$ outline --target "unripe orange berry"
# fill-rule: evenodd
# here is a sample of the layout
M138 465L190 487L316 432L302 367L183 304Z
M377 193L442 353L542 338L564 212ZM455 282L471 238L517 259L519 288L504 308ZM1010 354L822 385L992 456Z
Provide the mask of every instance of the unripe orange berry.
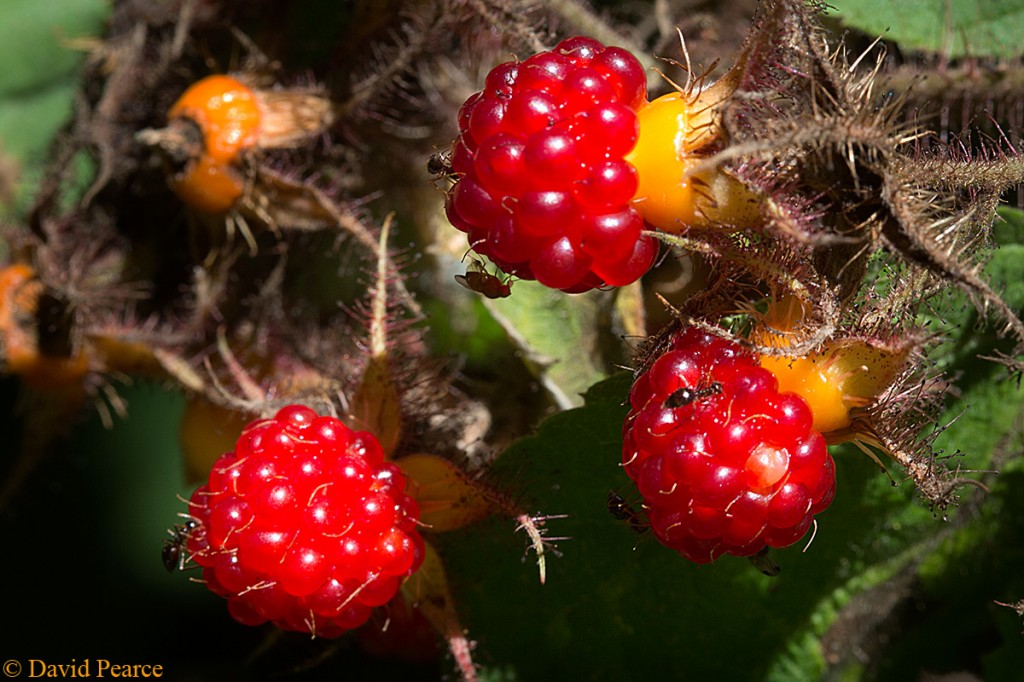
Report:
M225 213L233 207L244 192L244 182L240 169L230 164L216 161L207 155L203 155L191 163L183 173L171 179L172 188L184 203L202 212L213 214Z
M172 187L185 203L205 213L224 213L234 205L244 192L244 179L237 165L242 152L256 143L262 118L258 100L254 91L237 80L226 76L216 75L202 79L188 88L170 110L169 115L172 124L177 120L189 120L199 128L202 140L202 152L187 165L183 172L171 178Z
M43 291L43 284L37 278L33 268L24 264L12 264L0 270L0 345L7 372L20 376L24 383L40 390L60 390L79 386L89 368L88 358L85 353L75 352L68 356L56 355L44 355L40 352L39 341L33 330L34 318L38 310L39 299Z
M186 118L194 122L202 132L205 154L213 163L235 163L241 150L255 145L262 117L256 95L253 90L236 79L222 75L212 75L197 82L186 90L169 111L169 119Z
M10 334L12 329L17 326L17 317L26 311L34 311L35 305L38 298L38 283L35 279L35 271L27 264L15 263L0 269L0 330L5 336Z
M246 173L256 171L244 169L242 163L247 152L257 153L268 149L296 147L323 133L335 121L336 109L335 104L314 89L256 90L237 79L223 75L212 75L198 81L185 91L168 112L169 124L165 129L142 131L139 139L164 149L173 160L185 167L171 178L171 187L186 204L205 213L221 214L233 209L248 189Z

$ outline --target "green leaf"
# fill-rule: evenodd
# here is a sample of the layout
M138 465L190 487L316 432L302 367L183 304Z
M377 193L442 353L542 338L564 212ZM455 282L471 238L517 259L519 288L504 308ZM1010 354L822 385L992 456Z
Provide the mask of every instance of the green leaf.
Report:
M950 466L960 468L964 477L978 479L987 471L999 470L989 493L968 486L959 490L965 503L951 514L951 523L920 528L923 532L903 554L910 560L902 570L914 571L908 598L917 606L901 612L900 635L885 651L884 656L874 656L871 671L853 661L834 679L905 679L917 676L924 665L931 671L960 670L964 661L959 652L979 641L991 642L976 672L984 679L1013 679L1012 666L1024 656L1024 639L1019 635L1020 621L1012 611L997 606L995 601L1012 602L1024 595L1024 577L1018 569L1024 554L1019 538L1024 536L1024 500L1020 492L1024 460L1018 455L1024 443L1020 426L1024 413L1024 399L1016 381L998 364L977 358L1000 349L1008 351L1013 347L997 334L998 321L984 325L966 297L959 293L939 302L941 313L932 319L947 322L957 338L941 354L946 375L958 377L955 395L951 390L948 408L940 423L950 425L936 440L935 447L946 454L960 453ZM1024 308L1024 212L1004 207L992 232L997 246L986 263L985 275L1015 309Z
M830 0L829 5L837 10L839 22L871 35L879 35L904 47L947 55L954 58L965 56L1013 58L1022 55L1021 27L1024 23L1024 0Z
M0 71L0 153L12 156L25 171L24 185L31 185L42 166L42 158L55 133L71 114L78 67L86 54L80 49L71 48L68 41L99 35L109 8L103 0L58 0L42 3L31 0L5 0L0 17L0 61L4 66Z
M7 151L22 156L42 150L60 122L69 115L72 94L78 66L84 58L84 52L68 46L70 40L99 35L108 7L100 0L60 0L50 3L38 3L31 0L9 0L5 3L0 30L0 61L5 64L0 76L0 98L4 103L0 120L0 133Z
M840 488L833 506L819 517L820 528L806 554L799 545L777 553L783 575L767 579L742 558L726 557L711 566L695 566L662 546L649 533L640 537L606 511L609 489L631 500L637 496L621 468L621 425L628 409L623 405L631 379L619 374L588 392L586 406L555 415L542 424L536 436L518 442L498 460L489 478L540 515L566 516L545 521L550 536L569 536L556 544L559 555L548 554L547 584L539 585L531 553L524 558L525 537L513 533L513 522L503 519L438 537L464 624L479 643L477 658L521 679L673 679L685 670L688 679L759 679L771 671L788 679L813 679L826 665L816 638L854 591L884 579L907 560L900 554L918 538L928 536L939 522L915 500L911 485L894 488L872 462L852 448L836 452ZM865 575L864 568L875 565L883 567Z
M960 290L951 290L932 304L938 313L924 316L934 332L942 330L945 336L952 338L940 347L934 358L947 376L959 375L956 384L959 391L966 392L979 383L984 384L1005 375L1005 371L993 362L982 360L979 356L992 356L998 351L1011 354L1014 344L1012 339L1006 339L998 331L998 323L984 321L971 301ZM1001 294L1010 307L1018 311L1024 310L1024 211L1004 207L999 210L999 217L993 226L992 233L995 248L987 254L983 275L990 283L993 289ZM987 389L995 394L1001 389L997 385Z
M598 320L602 313L600 302L601 292L582 295L569 295L530 281L515 282L510 298L485 301L487 308L524 355L524 359L552 395L559 406L565 408L580 404L585 389L608 375L608 366L601 351L598 330L600 326Z

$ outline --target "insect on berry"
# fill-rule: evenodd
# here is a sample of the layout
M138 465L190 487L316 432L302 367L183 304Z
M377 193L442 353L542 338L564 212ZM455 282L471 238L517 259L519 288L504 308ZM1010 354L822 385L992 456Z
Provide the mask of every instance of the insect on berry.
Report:
M718 382L712 382L709 386L702 388L696 388L682 387L673 392L663 403L664 407L673 409L687 406L697 400L720 392L723 386Z
M777 577L781 572L781 568L776 559L772 556L768 547L765 547L755 554L748 557L752 565L763 574L770 577Z
M708 563L725 554L753 557L767 546L784 547L794 544L809 530L815 515L825 510L835 495L835 467L821 434L811 428L812 416L806 401L792 393L780 393L775 375L758 365L757 357L734 342L690 327L673 336L669 348L636 379L629 398L631 410L623 426L623 467L639 488L652 530L659 541L696 563Z
M447 177L453 174L453 170L449 156L446 153L438 152L433 154L428 158L427 165L427 170L430 175L437 177Z
M638 534L646 533L650 528L649 523L620 495L613 491L609 491L607 498L607 507L610 514L619 521L627 521L634 532Z
M463 287L491 299L507 298L511 293L511 277L504 281L495 275L486 272L485 267L480 261L472 260L467 267L467 272L463 275L455 275L455 280Z
M166 531L170 537L164 540L164 545L162 549L162 561L166 570L171 573L184 570L189 558L187 547L190 534L199 524L193 519L189 519L183 524L177 524Z

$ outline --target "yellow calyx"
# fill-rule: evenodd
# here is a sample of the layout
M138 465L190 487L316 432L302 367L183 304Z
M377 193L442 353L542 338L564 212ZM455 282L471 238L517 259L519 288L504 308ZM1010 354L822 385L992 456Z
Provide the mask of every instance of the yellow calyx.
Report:
M696 162L691 153L693 145L687 141L693 133L690 123L690 104L681 93L671 93L647 103L637 113L639 124L639 137L633 150L625 159L638 170L638 189L633 202L647 222L664 229L693 217L694 198L692 181L683 179L684 172Z

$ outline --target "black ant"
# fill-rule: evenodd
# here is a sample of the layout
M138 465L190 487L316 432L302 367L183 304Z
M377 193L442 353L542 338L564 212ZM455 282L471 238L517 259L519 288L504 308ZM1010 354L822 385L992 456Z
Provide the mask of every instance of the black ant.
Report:
M639 513L621 496L613 491L609 491L607 498L607 507L610 514L615 518L621 521L628 521L631 528L636 534L643 534L650 528L649 523L641 517Z
M683 387L676 390L667 397L663 403L663 407L671 409L683 407L691 404L697 400L721 392L723 386L718 382L714 382L703 388L699 388Z
M447 177L453 175L454 172L452 167L449 153L445 152L435 152L428 157L427 166L427 170L430 175L437 177Z
M162 559L165 569L171 573L184 570L185 566L189 559L187 544L191 533L199 526L199 522L193 519L189 519L183 524L177 524L166 531L171 538L164 540L164 545L162 549Z
M461 285L490 299L498 299L508 297L511 292L511 279L503 281L495 275L488 273L482 263L476 260L471 260L464 275L455 275L455 280Z

